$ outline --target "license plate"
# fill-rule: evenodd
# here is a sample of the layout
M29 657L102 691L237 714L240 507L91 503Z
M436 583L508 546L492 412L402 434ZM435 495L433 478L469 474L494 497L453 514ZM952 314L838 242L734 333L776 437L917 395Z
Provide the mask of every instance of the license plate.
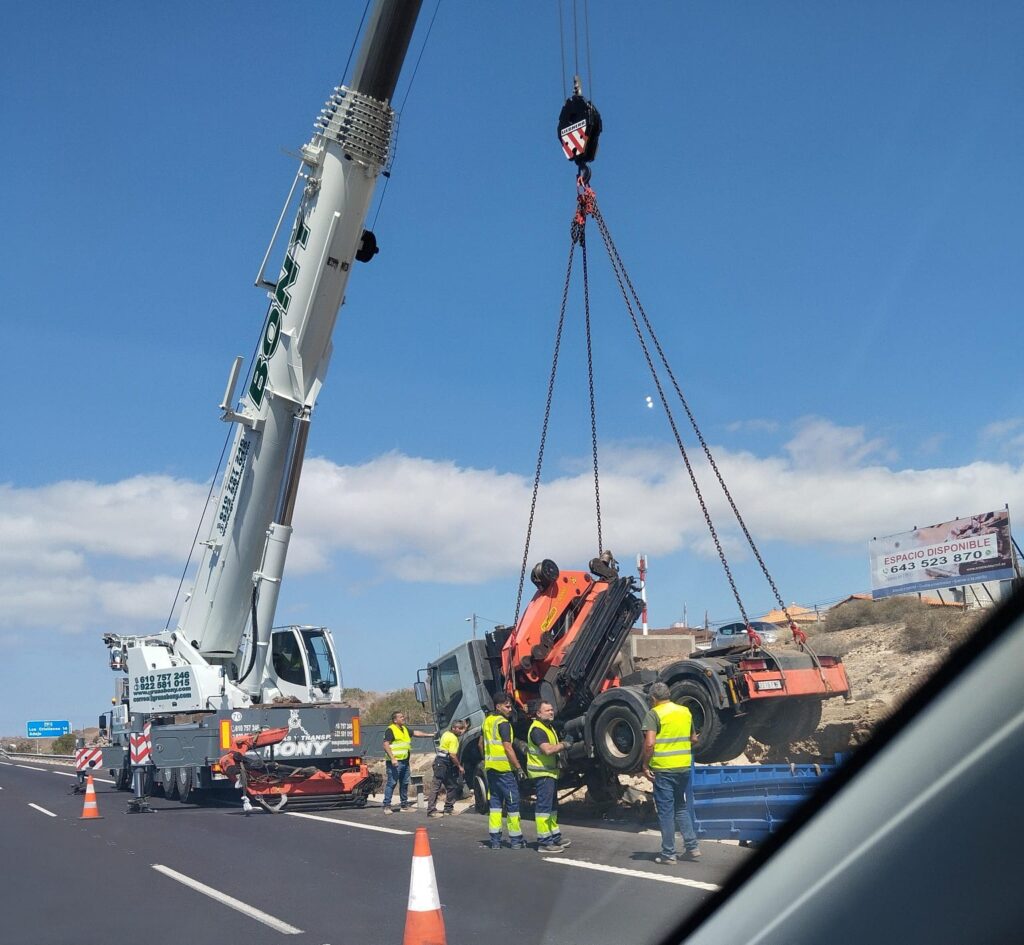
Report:
M783 685L781 680L758 680L755 687L760 691L771 690L782 690Z

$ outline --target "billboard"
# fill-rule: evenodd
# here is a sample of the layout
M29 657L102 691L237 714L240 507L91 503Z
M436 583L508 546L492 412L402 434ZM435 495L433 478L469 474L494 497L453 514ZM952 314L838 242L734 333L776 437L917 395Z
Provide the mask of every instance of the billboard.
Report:
M896 595L1014 578L1014 570L1008 509L1002 509L873 540L869 544L873 599Z

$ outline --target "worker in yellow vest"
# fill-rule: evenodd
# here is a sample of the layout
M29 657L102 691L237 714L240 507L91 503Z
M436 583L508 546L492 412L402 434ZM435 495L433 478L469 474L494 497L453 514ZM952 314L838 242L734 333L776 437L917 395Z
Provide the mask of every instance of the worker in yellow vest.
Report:
M640 726L645 734L642 774L653 782L654 799L662 836L661 853L655 857L655 863L676 864L675 834L677 827L684 839L683 860L696 861L701 855L688 801L691 796L693 746L696 740L689 709L672 702L668 686L661 682L653 684L648 695L652 706Z
M407 727L404 712L397 711L392 714L392 721L384 734L383 747L387 756L386 765L387 778L383 801L384 814L403 812L409 808L408 791L410 776L409 761L412 737L433 737L433 733L411 730ZM400 807L391 807L394 789L397 783L399 790Z
M560 853L572 842L561 837L557 813L558 754L569 749L572 741L567 738L560 740L553 727L555 711L551 702L541 701L533 706L534 719L527 733L527 773L533 786L535 799L535 821L539 853Z
M460 760L460 739L467 729L467 723L461 720L454 720L449 729L441 735L433 763L433 778L427 800L427 817L433 817L452 814L458 790L458 778L464 770ZM437 812L437 801L442 788L445 793L445 802L443 812Z
M518 781L525 778L526 774L515 752L512 742L511 716L513 709L511 697L501 692L494 700L494 711L486 717L479 743L484 763L489 793L489 849L496 850L502 849L503 811L507 817L507 824L509 844L512 849L525 849L520 820L520 797Z

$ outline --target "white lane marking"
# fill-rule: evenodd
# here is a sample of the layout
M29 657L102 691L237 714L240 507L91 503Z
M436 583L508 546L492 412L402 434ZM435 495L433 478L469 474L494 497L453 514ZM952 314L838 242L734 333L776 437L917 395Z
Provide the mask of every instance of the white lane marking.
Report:
M687 886L710 891L714 891L720 889L718 885L680 877L594 863L586 861L557 857L544 857L544 862L578 867L667 883Z
M33 803L29 803L28 806L48 816L53 817L57 817L56 814L40 806Z
M59 771L54 771L53 773L61 776L72 777L77 777L76 773L71 773Z
M292 816L314 820L336 825L347 826L374 831L398 835L411 835L412 831L366 824L358 822L354 822L310 814L297 812L285 812Z
M14 764L10 762L4 762L0 761L0 765L9 766L14 766Z
M16 764L17 767L29 770L45 772L47 769L29 766L28 765Z
M281 933L290 935L303 934L301 930L273 916L172 869L159 864L151 864L153 869L182 884L270 927Z

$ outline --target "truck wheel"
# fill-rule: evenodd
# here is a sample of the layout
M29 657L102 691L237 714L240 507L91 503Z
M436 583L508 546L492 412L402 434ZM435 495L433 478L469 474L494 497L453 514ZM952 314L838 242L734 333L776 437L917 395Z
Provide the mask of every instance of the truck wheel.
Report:
M472 776L472 782L474 798L474 804L476 812L480 814L487 814L489 810L489 792L484 769L482 765L478 765L474 770Z
M718 748L718 742L722 738L725 725L707 690L701 683L691 680L682 680L672 685L670 689L672 701L689 709L692 717L693 729L697 736L697 745L693 754L694 760L703 763L712 760Z
M614 772L625 772L635 770L639 767L642 758L643 736L641 729L641 720L627 705L613 704L603 710L598 716L594 725L594 747L599 760Z
M744 752L751 735L751 724L747 717L730 719L724 724L722 734L717 740L713 750L708 754L702 753L701 759L703 763L707 763L731 760Z
M765 715L754 732L754 737L771 747L784 746L808 737L816 730L821 719L822 706L820 701L815 700L787 701L777 705L766 707Z

